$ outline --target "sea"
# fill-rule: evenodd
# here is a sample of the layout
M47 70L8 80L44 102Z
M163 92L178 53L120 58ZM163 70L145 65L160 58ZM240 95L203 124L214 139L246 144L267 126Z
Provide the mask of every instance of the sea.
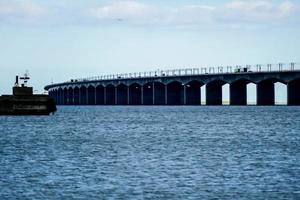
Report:
M233 200L300 199L300 107L277 106L265 107L250 106L244 107L218 106L166 106L60 106L55 114L50 116L0 116L0 200L13 199L85 199L90 200L97 199L147 199L151 200L164 199L184 200L193 199Z

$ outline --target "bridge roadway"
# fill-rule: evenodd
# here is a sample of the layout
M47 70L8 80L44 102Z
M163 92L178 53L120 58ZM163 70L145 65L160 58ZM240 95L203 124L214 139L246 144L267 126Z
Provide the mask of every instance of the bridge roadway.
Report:
M257 105L275 105L275 89L274 84L277 82L287 85L287 105L300 105L300 70L296 70L292 64L286 71L279 65L279 69L272 71L270 65L267 71L263 71L258 65L256 71L250 71L250 66L248 66L246 72L234 72L229 68L225 74L223 68L219 68L216 74L210 67L208 74L206 69L192 69L163 71L144 73L122 74L111 76L105 76L93 78L71 80L71 81L62 83L47 85L45 88L54 99L58 105L201 105L201 87L206 85L206 105L222 105L222 85L229 83L230 93L230 105L247 105L247 84L252 83L256 84L257 101Z

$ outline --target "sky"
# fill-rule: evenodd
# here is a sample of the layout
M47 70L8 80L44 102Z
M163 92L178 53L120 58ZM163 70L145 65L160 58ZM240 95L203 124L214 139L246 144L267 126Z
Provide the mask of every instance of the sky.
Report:
M27 69L32 79L30 83L39 93L43 93L43 87L48 84L67 81L73 78L77 78L117 73L121 73L194 67L254 64L300 62L300 1L296 0L153 0L25 0L0 0L0 94L11 93L15 75L22 75Z

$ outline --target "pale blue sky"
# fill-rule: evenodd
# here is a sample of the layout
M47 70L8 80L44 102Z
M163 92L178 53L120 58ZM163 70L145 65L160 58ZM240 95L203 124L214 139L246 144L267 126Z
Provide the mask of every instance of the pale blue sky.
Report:
M15 75L24 73L27 68L32 78L31 84L41 92L44 85L54 82L60 82L75 78L114 73L175 68L246 64L269 63L300 61L300 1L245 0L241 1L225 0L209 0L204 1L170 0L161 1L155 0L130 1L100 0L10 0L0 0L0 94L9 93L13 84Z

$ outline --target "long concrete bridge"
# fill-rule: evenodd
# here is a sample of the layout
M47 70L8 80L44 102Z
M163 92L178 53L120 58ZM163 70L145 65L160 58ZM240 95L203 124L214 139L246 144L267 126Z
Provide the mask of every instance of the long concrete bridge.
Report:
M222 86L229 83L229 97L230 105L247 105L247 84L253 83L256 84L256 105L275 105L275 89L274 84L277 82L287 85L287 105L300 105L300 69L299 64L295 63L284 64L280 63L278 64L236 66L202 68L197 68L170 70L121 74L93 77L81 79L73 79L67 82L48 85L45 88L54 99L58 105L201 105L201 87L206 87L205 102L206 105L222 105Z

